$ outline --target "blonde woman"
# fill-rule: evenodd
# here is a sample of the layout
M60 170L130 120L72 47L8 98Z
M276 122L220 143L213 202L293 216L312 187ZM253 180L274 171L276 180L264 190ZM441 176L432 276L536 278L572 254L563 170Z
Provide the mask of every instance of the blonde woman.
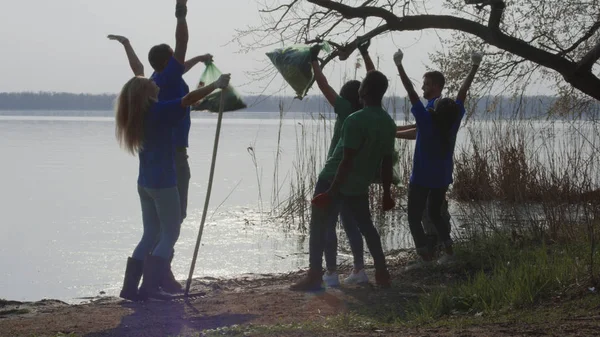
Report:
M143 236L128 261L120 297L135 301L151 298L167 299L171 296L160 289L160 282L169 271L169 261L180 231L181 217L180 197L178 192L175 162L175 148L173 130L186 115L188 107L217 89L228 87L230 75L225 74L212 84L196 90L178 99L166 101L158 101L159 88L154 81L140 76L130 79L121 90L116 107L116 137L121 147L130 153L139 155L138 193L141 201L143 224ZM143 282L138 292L138 285L143 274Z

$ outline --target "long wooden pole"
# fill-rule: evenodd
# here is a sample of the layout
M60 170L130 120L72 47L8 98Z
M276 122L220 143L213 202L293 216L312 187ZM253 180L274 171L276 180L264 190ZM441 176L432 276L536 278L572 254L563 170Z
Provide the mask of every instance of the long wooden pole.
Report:
M217 155L220 132L222 121L223 109L224 107L225 87L221 91L219 110L215 137L211 164L207 189L205 200L204 209L202 215L198 236L191 265L184 295L188 296L195 267L204 227L211 195L212 186Z

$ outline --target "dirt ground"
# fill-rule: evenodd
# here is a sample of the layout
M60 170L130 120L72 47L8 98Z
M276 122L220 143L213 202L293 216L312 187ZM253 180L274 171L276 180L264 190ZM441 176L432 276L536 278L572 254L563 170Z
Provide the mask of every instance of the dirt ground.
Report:
M365 306L380 308L371 311L373 316L385 315L386 306L381 303L393 303L396 308L415 299L425 288L449 282L456 276L450 273L437 273L431 276L425 272L402 272L403 261L397 259L390 264L395 283L391 289L380 289L373 286L345 287L314 293L295 292L288 290L289 285L300 277L302 273L292 273L284 275L256 275L227 280L197 279L192 284L191 294L202 292L207 294L168 302L151 301L144 303L134 303L110 297L97 298L81 305L69 305L63 302L52 300L29 303L0 301L0 336L55 336L61 333L89 337L112 336L150 337L183 336L202 336L204 330L237 325L268 325L309 322L318 323L333 315L350 312ZM331 336L560 336L587 336L600 335L600 306L597 311L581 316L566 315L560 319L554 319L541 323L514 322L498 324L482 324L459 328L386 328L355 331L335 331L317 334ZM314 336L315 332L297 330L273 335L297 336Z

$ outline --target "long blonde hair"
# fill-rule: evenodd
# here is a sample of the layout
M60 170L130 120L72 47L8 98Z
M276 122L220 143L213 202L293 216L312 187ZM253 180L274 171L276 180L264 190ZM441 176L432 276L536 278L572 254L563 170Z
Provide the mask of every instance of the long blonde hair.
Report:
M124 85L116 102L115 113L116 128L115 131L117 140L120 146L133 155L137 154L142 149L144 138L144 121L147 113L151 106L152 102L156 99L153 95L153 83L149 79L142 77L133 77Z

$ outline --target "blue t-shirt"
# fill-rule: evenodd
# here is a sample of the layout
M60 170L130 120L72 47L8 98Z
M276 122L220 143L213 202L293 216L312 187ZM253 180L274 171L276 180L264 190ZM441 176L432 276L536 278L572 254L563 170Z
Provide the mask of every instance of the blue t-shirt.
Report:
M456 138L465 110L463 102L457 101L460 111L459 118L457 119L450 132L452 139L450 144L451 150L442 155L441 140L439 134L433 124L431 115L421 101L412 106L411 111L415 118L417 126L417 132L415 149L413 163L413 168L410 182L428 188L441 188L449 186L453 181L453 160ZM434 99L427 103L427 108L433 108Z
M165 69L161 73L154 72L150 78L158 85L160 89L158 97L159 101L168 101L181 98L189 93L189 88L182 77L184 69L184 66L175 59L171 57ZM181 109L187 112L185 116L173 130L173 134L175 147L188 147L188 138L191 124L190 115L190 107L183 108L181 106L177 109Z
M148 188L167 188L176 186L177 183L175 165L175 148L173 138L173 129L178 126L186 114L186 110L181 109L181 98L175 100L154 102L151 107L144 121L144 140L142 148L139 153L139 166L138 185Z

